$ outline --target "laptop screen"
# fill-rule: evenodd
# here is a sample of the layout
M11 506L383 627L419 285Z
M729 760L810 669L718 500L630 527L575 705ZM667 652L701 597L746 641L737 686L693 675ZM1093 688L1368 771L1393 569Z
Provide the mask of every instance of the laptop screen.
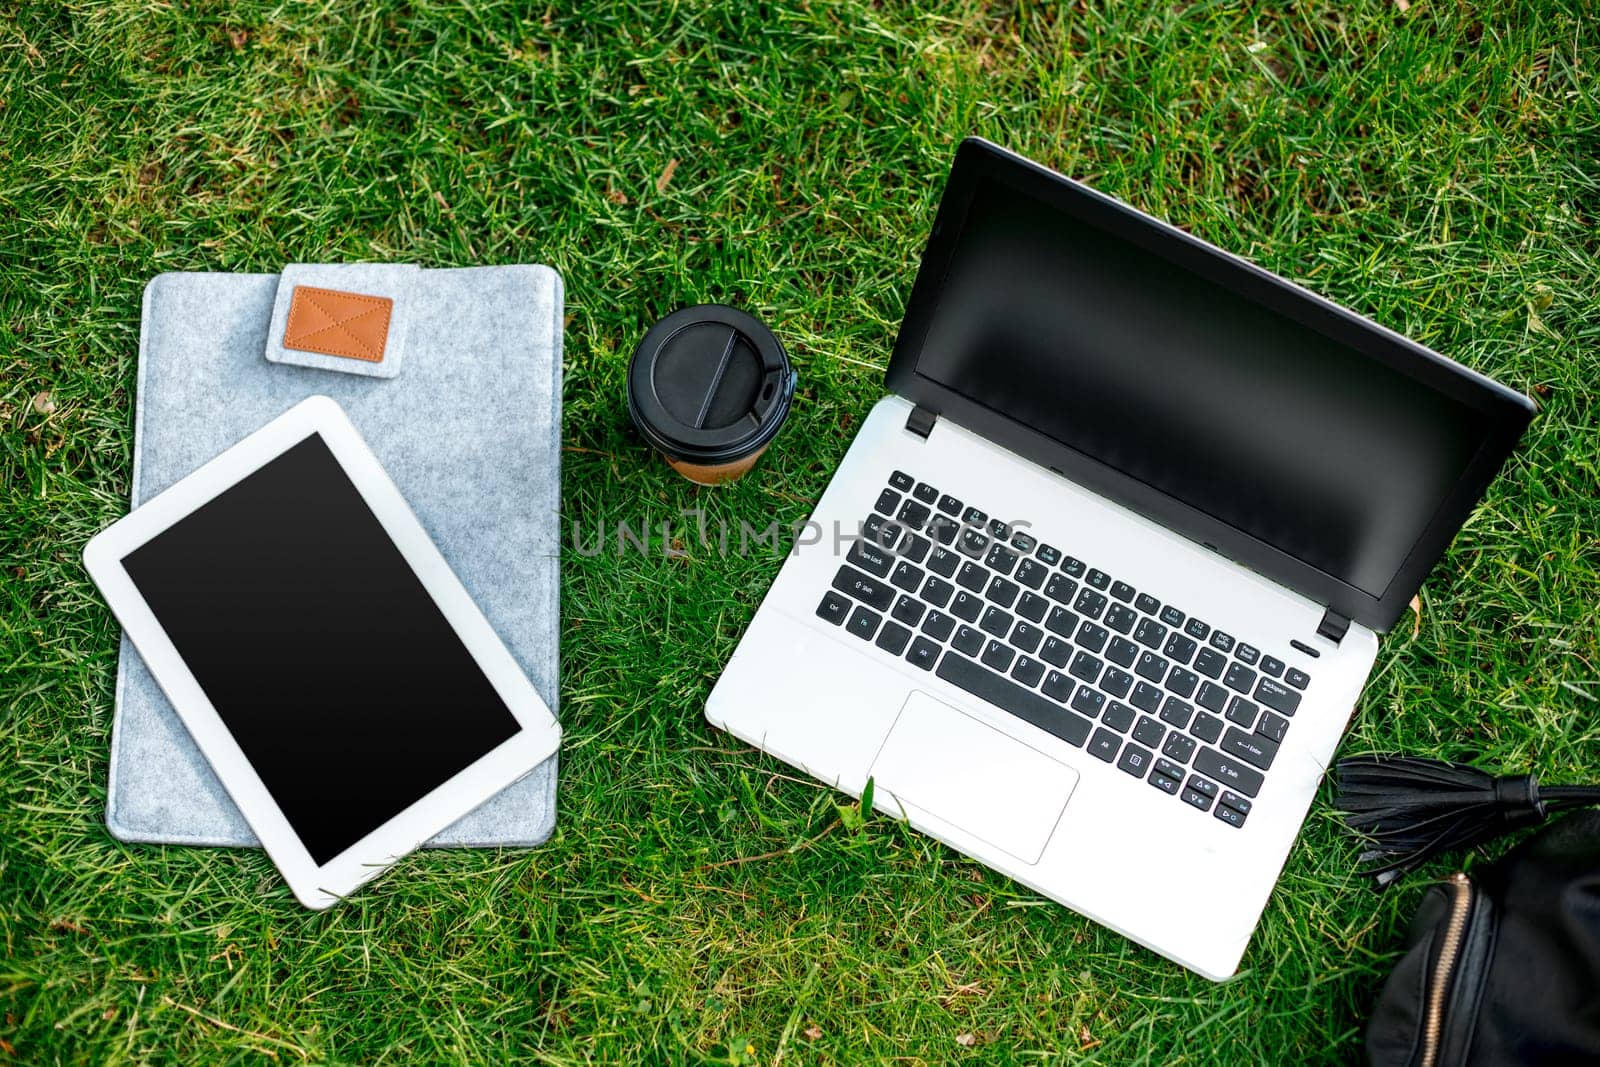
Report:
M916 373L1202 512L1374 597L1381 597L1491 430L1491 417L1267 307L987 176L979 180L955 245L916 361Z

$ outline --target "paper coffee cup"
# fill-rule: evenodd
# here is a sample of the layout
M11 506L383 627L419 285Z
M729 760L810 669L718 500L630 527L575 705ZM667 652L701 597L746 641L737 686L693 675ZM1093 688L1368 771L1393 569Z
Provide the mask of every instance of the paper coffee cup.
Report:
M697 484L714 485L734 480L752 468L789 414L796 379L785 350L768 328L750 314L724 305L708 304L682 308L653 325L634 352L628 372L628 410L638 430L678 473Z

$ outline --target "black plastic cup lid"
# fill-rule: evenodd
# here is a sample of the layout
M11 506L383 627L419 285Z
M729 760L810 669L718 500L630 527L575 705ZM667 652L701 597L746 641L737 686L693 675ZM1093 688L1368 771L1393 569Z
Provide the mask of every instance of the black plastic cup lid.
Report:
M706 464L733 462L752 454L771 440L788 414L796 379L785 350L769 329L751 314L724 305L708 304L682 308L653 325L632 355L628 376L629 411L637 428L656 448L675 458Z

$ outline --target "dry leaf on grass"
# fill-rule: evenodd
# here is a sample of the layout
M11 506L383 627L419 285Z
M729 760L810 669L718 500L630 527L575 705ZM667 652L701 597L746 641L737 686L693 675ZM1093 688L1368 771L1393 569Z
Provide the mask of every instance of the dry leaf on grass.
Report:
M57 405L51 393L47 391L43 391L36 394L32 399L32 407L36 413L47 416L54 413L57 409Z
M979 1042L977 1035L970 1032L959 1034L955 1039L956 1043L961 1047L970 1048L976 1047Z
M820 1039L823 1035L823 1031L814 1024L805 1028L802 1032L807 1039L813 1041Z
M678 158L671 158L658 178L655 187L658 195L663 194L671 181L679 164Z
M1409 606L1413 614L1413 639L1419 635L1422 615L1420 600L1420 593L1412 597Z

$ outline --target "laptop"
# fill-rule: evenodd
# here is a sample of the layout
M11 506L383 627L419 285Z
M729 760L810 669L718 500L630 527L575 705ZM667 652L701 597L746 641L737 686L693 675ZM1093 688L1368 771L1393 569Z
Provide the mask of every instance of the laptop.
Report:
M709 722L819 779L897 818L1046 896L1215 981L1234 974L1374 663L1379 633L1394 624L1514 446L1534 410L1526 397L1218 248L983 140L960 144L888 367L888 394L875 404L707 701Z

